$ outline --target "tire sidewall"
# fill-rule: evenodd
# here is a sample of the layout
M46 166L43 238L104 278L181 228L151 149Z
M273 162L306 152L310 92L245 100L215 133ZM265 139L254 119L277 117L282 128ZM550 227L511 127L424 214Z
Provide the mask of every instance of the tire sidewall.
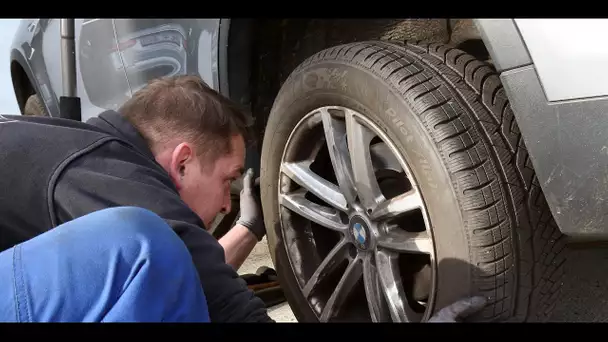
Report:
M428 133L406 99L384 80L367 69L352 63L333 61L321 61L302 68L293 73L283 85L276 99L267 124L262 153L261 191L265 221L267 227L269 249L279 277L293 311L299 321L315 321L316 317L299 290L299 285L293 274L282 238L282 231L279 214L278 183L281 158L289 136L299 121L309 112L323 106L343 106L363 114L382 129L406 160L423 196L432 227L435 246L436 279L435 308L442 307L475 292L471 272L469 246L465 232L463 220L455 190L442 158Z

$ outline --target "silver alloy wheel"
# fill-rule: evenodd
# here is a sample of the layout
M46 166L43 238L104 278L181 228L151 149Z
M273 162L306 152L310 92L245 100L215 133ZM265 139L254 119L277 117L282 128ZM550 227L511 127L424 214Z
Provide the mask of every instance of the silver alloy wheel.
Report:
M376 322L386 321L405 322L426 320L431 312L435 295L436 272L432 234L422 196L405 160L391 141L373 122L353 110L337 106L328 106L311 111L296 126L288 140L282 156L278 195L283 238L291 267L300 285L302 293L320 321L328 321L342 311L354 311L351 307L346 308L348 299L362 279L367 317ZM388 196L381 186L378 175L385 171L390 172L400 183L407 184L406 189L401 193ZM416 279L426 270L426 299L415 299L410 293L415 286L404 287L404 279ZM408 256L422 256L429 263L411 274L404 274L403 269L408 267ZM418 224L402 224L399 219L413 216L418 218ZM321 284L334 278L337 272L338 281L321 292ZM326 178L313 169L324 165L329 166ZM317 163L325 148L329 158ZM332 244L323 248L331 236L334 240ZM395 190L394 182L388 185L389 190Z

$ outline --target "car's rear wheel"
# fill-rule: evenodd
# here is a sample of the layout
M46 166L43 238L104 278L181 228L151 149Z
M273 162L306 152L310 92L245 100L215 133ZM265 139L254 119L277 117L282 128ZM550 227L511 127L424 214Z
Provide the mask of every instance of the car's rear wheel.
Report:
M36 94L32 94L27 100L24 107L24 111L23 115L30 116L48 116L44 105L41 98Z
M405 45L382 42L362 42L326 49L301 64L283 84L269 117L262 153L262 196L271 254L290 305L300 321L424 321L438 308L464 297L479 293L489 298L491 304L475 319L492 320L534 320L547 318L558 296L563 273L564 243L546 206L504 92L493 70L461 51L440 45Z

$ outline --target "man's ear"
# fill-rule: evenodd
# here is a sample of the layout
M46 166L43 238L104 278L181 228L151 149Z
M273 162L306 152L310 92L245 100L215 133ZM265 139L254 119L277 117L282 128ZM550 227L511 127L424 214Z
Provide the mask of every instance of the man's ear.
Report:
M189 144L184 142L176 146L173 151L169 167L170 175L177 189L180 190L183 186L183 179L186 174L188 170L189 163L193 160L193 154L194 152L192 148Z

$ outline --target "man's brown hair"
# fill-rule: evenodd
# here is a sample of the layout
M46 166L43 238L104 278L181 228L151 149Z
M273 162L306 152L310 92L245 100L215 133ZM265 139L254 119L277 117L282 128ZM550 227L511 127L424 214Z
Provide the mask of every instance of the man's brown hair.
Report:
M157 146L162 145L176 138L180 138L194 144L197 154L203 157L204 161L213 161L218 157L232 152L231 138L236 135L242 135L246 142L249 138L250 117L236 104L208 86L200 77L191 75L182 75L156 79L149 82L147 86L134 93L132 97L122 105L119 111L142 135L152 150Z

